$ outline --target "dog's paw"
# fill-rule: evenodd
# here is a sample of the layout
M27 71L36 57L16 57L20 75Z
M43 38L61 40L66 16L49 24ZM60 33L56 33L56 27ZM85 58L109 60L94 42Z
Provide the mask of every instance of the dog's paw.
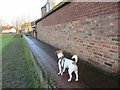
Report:
M63 73L60 74L63 75Z
M64 70L63 73L65 72Z
M68 82L72 81L70 80L72 79L68 79Z
M59 76L61 73L58 73Z
M78 81L78 79L75 79L75 81Z

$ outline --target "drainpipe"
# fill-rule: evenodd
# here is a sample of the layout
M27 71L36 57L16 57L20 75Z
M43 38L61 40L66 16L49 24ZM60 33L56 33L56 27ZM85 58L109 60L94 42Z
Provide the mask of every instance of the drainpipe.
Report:
M37 31L35 31L35 34L37 40Z
M35 23L35 34L37 40L37 23Z

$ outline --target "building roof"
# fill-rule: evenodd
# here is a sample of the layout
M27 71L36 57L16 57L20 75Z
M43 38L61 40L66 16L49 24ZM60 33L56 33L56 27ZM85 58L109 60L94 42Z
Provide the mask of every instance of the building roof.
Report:
M2 30L5 30L13 28L13 26L1 26Z
M46 6L48 2L46 2L46 4L42 7L40 8L46 8Z

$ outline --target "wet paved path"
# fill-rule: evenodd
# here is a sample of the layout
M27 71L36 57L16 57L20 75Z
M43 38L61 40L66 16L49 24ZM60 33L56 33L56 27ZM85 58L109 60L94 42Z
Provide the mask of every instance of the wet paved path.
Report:
M87 65L83 63L82 64L79 60L78 66L79 64L79 81L77 82L73 81L75 80L75 76L73 73L73 78L71 82L69 82L66 80L70 77L68 77L67 69L63 75L61 84L61 88L117 88L119 87L118 82L118 80L116 80L110 77L104 75L92 67L90 67ZM48 72L52 74L54 81L55 79L57 83L60 77L57 73L58 73L58 69L57 62L58 61L57 57L54 52L57 50L57 49L51 46L30 36L27 36L26 39L31 50L41 63ZM69 54L65 53L65 55L67 58L71 58L71 56Z

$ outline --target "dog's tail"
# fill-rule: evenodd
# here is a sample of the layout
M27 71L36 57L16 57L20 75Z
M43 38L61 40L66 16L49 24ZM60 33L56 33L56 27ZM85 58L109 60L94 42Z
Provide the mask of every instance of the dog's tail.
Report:
M76 64L78 61L78 56L76 55L74 55L73 54L72 59L76 59L75 60L72 64Z

